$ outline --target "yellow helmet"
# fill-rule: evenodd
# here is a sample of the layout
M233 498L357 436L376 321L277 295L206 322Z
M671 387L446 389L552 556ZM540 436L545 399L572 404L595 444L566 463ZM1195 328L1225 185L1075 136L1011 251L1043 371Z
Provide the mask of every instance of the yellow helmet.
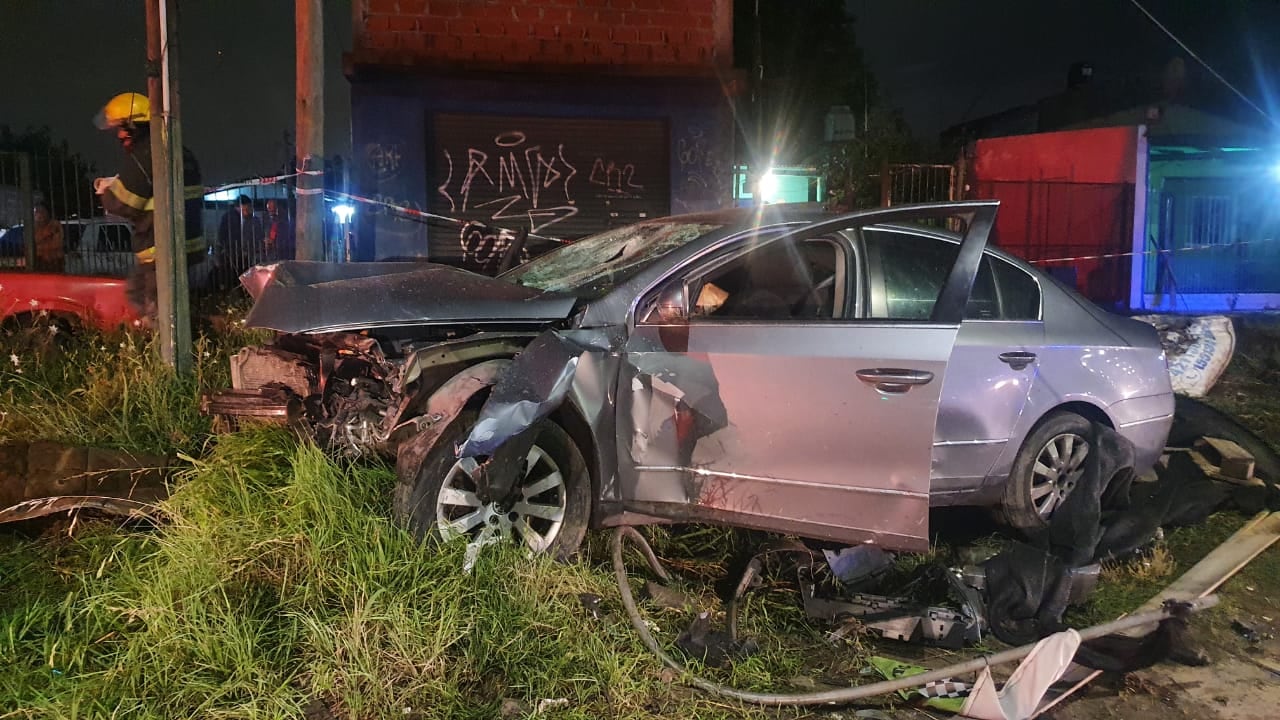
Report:
M104 129L132 126L138 123L145 123L150 122L151 116L150 103L147 96L137 93L122 93L112 98L97 114L94 119L94 124L100 129Z

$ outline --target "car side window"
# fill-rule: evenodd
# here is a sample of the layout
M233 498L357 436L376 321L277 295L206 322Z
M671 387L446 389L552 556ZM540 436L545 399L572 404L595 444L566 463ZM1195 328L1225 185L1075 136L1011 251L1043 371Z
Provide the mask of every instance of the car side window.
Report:
M965 309L964 319L993 320L1002 319L1000 303L1000 298L997 293L996 284L992 267L996 260L989 255L984 255L980 264L971 293Z
M958 243L935 237L905 232L869 228L864 230L866 241L878 254L883 285L883 301L872 303L870 317L878 319L905 320L928 320L959 252ZM1040 316L1040 292L1038 284L1028 273L1004 260L987 253L983 256L965 310L965 320L998 320L1015 321L1038 320Z
M66 251L70 252L79 251L81 239L83 227L80 223L63 223L64 245Z
M846 289L846 259L842 246L829 239L816 238L798 243L786 240L769 242L713 267L689 282L689 303L691 319L740 320L828 320L842 316Z
M959 245L937 238L906 232L880 230L876 228L864 228L863 235L868 247L878 255L881 280L883 284L882 298L871 303L869 316L876 319L903 320L928 320L959 252Z
M1015 321L1039 320L1041 316L1041 291L1038 283L1029 273L1001 259L992 257L988 261L994 268L994 280L999 293L1001 311L999 319Z
M131 233L129 228L122 224L109 224L100 226L99 233L98 252L128 252L131 247Z

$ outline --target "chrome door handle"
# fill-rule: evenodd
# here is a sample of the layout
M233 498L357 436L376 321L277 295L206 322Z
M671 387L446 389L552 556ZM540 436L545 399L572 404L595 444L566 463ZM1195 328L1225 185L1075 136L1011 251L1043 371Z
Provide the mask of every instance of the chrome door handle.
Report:
M855 371L858 379L873 386L878 390L885 393L894 394L905 393L914 386L927 384L934 378L934 374L930 372L917 370L892 368L875 368Z
M1020 370L1035 362L1037 355L1034 353L1023 351L1011 351L999 354L999 360L1009 365L1013 370Z

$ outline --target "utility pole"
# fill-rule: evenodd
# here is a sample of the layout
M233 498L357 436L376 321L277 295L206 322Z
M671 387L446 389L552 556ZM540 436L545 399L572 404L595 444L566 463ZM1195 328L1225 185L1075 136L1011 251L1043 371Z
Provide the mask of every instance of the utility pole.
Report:
M157 296L157 333L162 359L180 373L189 373L192 365L190 311L185 255L184 168L181 135L177 70L178 60L178 39L175 0L148 0L146 4L148 93L152 112L150 138L152 158L152 181L154 202L153 223Z
M324 170L323 61L323 21L322 0L295 0L296 46L296 115L297 159L299 170ZM296 189L297 197L297 235L296 252L298 260L324 260L323 218L324 208L323 195L324 175L304 175L298 176Z
M753 71L755 108L756 112L756 145L751 161L750 174L753 205L759 206L764 204L761 190L762 186L761 179L768 168L765 161L766 156L772 159L772 151L766 151L766 136L765 79L763 40L760 13L760 0L755 0L753 9L754 33L754 66Z

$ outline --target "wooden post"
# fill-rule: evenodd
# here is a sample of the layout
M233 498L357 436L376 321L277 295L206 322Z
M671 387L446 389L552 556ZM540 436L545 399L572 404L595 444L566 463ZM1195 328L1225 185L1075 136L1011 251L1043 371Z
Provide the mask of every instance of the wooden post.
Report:
M321 0L295 0L296 42L296 112L297 159L300 170L324 170L323 63L323 16ZM324 175L301 175L297 182L296 258L300 260L324 260L323 218L324 208L323 195Z
M178 120L177 63L177 20L173 0L149 0L146 4L148 52L148 90L152 113L151 122L152 180L154 203L153 223L157 298L156 332L162 359L180 373L190 372L192 362L188 292L186 275L183 164L180 124Z

